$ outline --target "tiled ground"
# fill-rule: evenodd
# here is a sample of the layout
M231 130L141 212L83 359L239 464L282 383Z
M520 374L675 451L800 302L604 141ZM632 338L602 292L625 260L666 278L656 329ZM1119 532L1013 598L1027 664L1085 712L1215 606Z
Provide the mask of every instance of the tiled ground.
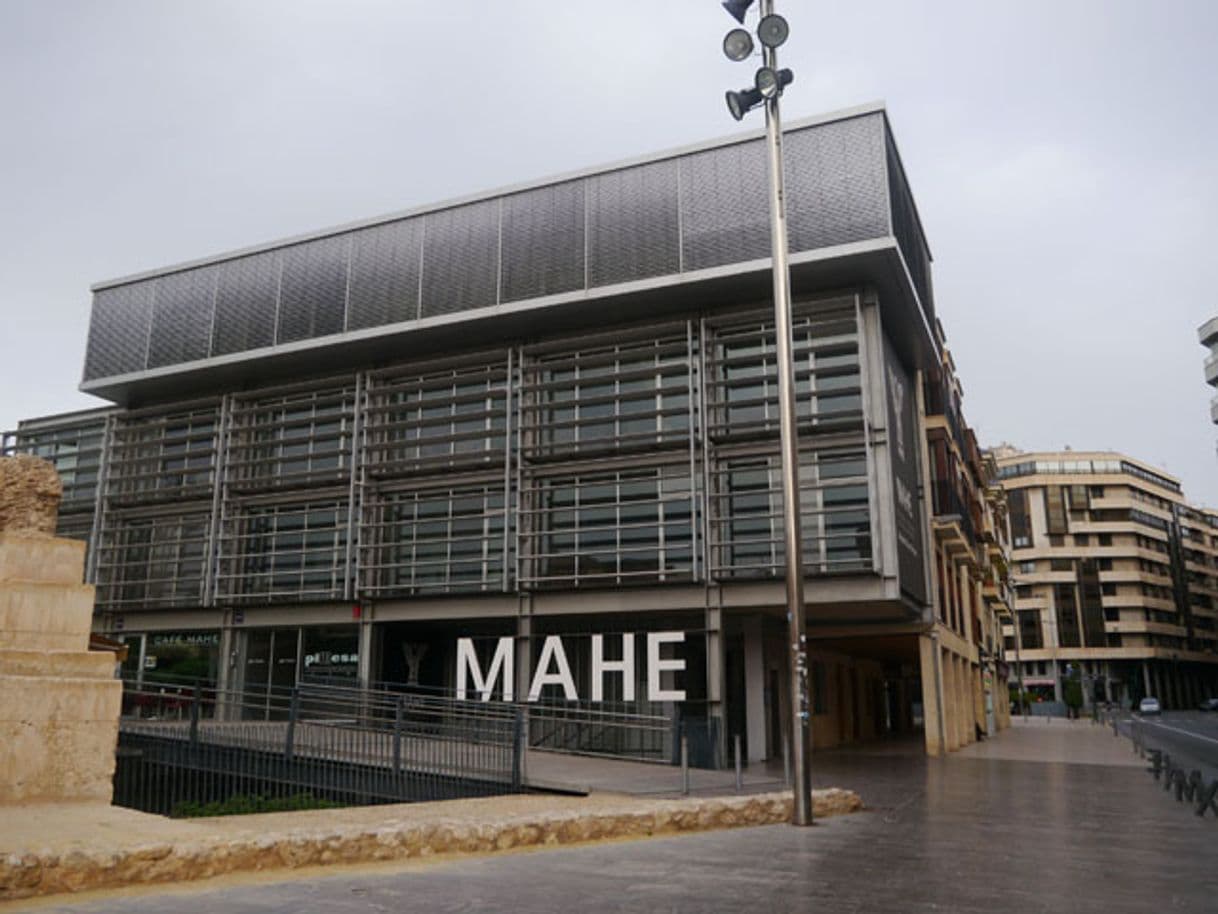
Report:
M1144 770L1130 764L1129 743L1087 723L1018 726L994 741L944 759L925 760L891 745L865 751L824 753L817 761L815 780L858 789L870 808L865 813L831 819L810 830L781 826L459 860L442 864L318 874L274 884L197 888L187 892L64 903L48 910L94 914L225 912L524 911L564 912L665 911L983 912L990 914L1041 912L1214 912L1218 905L1218 820L1198 818L1164 793Z

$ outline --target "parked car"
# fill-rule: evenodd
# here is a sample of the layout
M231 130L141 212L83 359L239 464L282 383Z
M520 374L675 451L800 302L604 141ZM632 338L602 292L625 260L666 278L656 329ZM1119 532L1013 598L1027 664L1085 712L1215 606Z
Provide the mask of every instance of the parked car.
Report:
M1199 708L1202 711L1214 711L1218 712L1218 698L1210 698L1204 700L1200 703Z
M1139 713L1143 715L1157 715L1161 714L1161 707L1158 699L1154 697L1144 697L1139 704Z

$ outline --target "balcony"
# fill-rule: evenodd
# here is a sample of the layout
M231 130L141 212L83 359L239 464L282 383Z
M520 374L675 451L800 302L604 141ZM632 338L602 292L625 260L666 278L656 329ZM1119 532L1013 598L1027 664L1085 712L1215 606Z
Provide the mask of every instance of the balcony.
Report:
M1218 342L1218 317L1214 317L1202 324L1198 331L1199 340L1202 345L1209 347Z
M969 508L960 497L955 487L944 481L938 480L932 484L933 510L932 524L937 539L950 554L966 553L969 559L975 562L977 558L976 549L977 537L973 518Z

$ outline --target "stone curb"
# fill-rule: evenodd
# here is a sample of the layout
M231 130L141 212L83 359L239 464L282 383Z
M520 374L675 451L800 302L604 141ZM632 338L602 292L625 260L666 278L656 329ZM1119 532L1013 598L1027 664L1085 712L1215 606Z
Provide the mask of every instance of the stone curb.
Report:
M159 843L116 850L74 851L60 855L49 852L12 853L0 860L0 901L126 886L193 881L231 873L423 858L443 854L492 853L516 848L567 845L585 842L784 823L790 820L792 800L788 792L742 796L656 801L625 800L620 807L591 811L518 815L490 821L434 820L419 824L402 819L371 826L331 826L324 829L290 829L257 837L214 836L202 841L181 844ZM863 807L861 799L852 791L834 788L812 792L816 818L855 812Z

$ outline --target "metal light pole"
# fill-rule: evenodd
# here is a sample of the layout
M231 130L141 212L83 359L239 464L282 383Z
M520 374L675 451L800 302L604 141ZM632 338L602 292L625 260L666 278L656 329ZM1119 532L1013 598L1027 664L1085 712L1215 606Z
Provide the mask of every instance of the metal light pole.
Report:
M1013 609L1013 627L1015 636L1016 656L1018 676L1019 699L1025 722L1028 717L1028 710L1024 680L1024 673L1021 655L1021 627L1018 609Z
M784 546L786 560L786 590L790 655L790 685L792 701L792 759L794 783L794 825L809 825L813 822L810 781L811 723L808 688L808 667L804 604L800 515L799 473L788 256L788 240L783 179L783 164L779 93L766 100L766 119L772 254L772 277L775 314L777 364L779 376L780 437L783 490ZM777 50L766 46L763 52L763 65L777 72ZM773 0L761 0L762 18L773 13Z
M786 38L786 22L774 15L773 0L761 0L759 34L763 48L763 68L758 71L754 89L728 95L729 108L738 119L757 101L765 102L772 257L772 272L779 393L786 599L788 625L791 721L790 752L794 785L793 825L810 826L813 820L809 761L812 743L806 628L805 624L800 519L799 472L788 255L788 241L784 190L781 124L779 101L783 87L792 80L790 72L777 69L777 48ZM723 4L740 22L749 3Z

